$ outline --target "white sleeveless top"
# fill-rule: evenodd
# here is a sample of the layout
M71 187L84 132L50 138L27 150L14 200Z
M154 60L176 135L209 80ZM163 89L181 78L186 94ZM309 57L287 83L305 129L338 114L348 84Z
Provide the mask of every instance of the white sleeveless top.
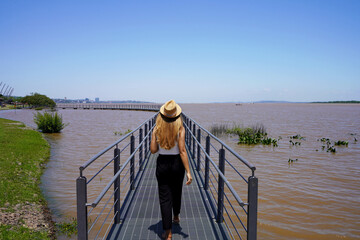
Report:
M158 145L159 147L159 154L164 155L176 155L180 153L178 145L178 143L176 140L175 145L175 146L168 150L160 147L160 145Z

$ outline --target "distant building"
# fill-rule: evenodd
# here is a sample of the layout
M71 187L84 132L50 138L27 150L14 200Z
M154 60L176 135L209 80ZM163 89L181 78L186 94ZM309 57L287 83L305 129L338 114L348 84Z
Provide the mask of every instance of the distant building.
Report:
M98 103L99 103L99 98L95 98L95 102Z

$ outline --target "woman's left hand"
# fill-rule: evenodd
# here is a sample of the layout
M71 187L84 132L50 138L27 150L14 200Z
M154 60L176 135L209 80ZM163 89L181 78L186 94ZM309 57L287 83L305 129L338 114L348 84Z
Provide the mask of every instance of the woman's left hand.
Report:
M192 182L192 177L190 172L189 172L185 175L187 176L187 180L186 185L190 185Z

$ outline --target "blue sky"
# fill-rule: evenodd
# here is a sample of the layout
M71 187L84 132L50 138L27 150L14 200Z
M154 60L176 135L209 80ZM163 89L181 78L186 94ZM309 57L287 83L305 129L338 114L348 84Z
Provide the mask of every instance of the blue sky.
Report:
M177 0L117 1L15 1L0 1L0 81L14 87L13 95L22 97L35 91L53 98L85 98L105 100L138 100L162 102L172 98L181 103L274 100L301 101L360 100L360 1L356 0L320 0L216 1Z

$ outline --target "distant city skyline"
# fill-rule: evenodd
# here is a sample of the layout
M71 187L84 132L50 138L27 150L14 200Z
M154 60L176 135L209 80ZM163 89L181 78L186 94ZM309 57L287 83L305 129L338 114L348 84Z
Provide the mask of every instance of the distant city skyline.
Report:
M301 102L348 100L360 100L360 0L331 0L307 1L267 0L255 2L235 1L188 1L115 1L97 2L64 0L59 2L49 1L0 1L0 82L5 82L14 88L12 95L23 96L38 92L52 98L116 100L134 100L160 103L172 99L182 103L229 102L254 102L263 100Z

